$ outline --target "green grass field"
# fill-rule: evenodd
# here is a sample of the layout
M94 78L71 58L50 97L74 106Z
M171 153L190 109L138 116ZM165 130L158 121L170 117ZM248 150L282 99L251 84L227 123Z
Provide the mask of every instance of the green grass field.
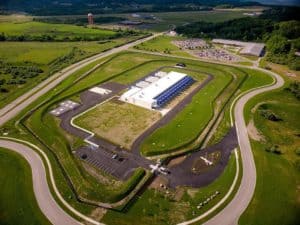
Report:
M52 24L37 22L29 21L31 22L15 22L17 23L6 22L0 23L0 32L10 36L17 35L39 36L46 35L50 35L62 40L76 36L81 37L102 38L106 38L113 37L116 33L113 31L109 30L95 29L72 25L62 24Z
M3 64L3 68L0 69L1 74L1 79L5 79L5 84L0 85L0 87L6 89L6 92L2 91L0 93L0 107L5 105L38 84L43 80L55 72L75 62L92 55L102 52L106 50L133 40L138 37L129 37L127 38L120 38L103 42L0 42L0 60ZM28 67L33 66L42 70L42 73L35 77L25 79L25 83L19 84L10 84L9 82L13 81L17 82L24 79L18 75L14 77L11 71L7 71L7 68L14 67Z
M295 165L296 161L300 159L298 155L294 152L300 145L299 137L295 136L300 133L299 113L300 115L299 105L299 101L293 96L285 90L277 90L261 95L249 101L246 107L245 116L249 122L250 118L254 118L255 125L267 141L263 142L252 141L252 145L257 169L257 184L253 200L245 212L240 219L240 225L247 225L253 224L264 225L299 224L298 216L300 212L300 194L299 190L300 174ZM282 118L282 121L275 122L267 120L257 110L253 116L251 109L258 103L263 103L271 111ZM273 145L278 145L280 150L283 150L281 155L268 152L265 149ZM271 216L266 216L266 212L268 212Z
M176 45L172 44L172 41L185 39L181 37L172 37L164 35L151 39L151 40L140 44L134 47L135 49L140 50L150 51L163 53L173 55L187 57L193 57L193 56L186 52L182 50L178 47Z
M50 223L40 210L35 198L33 190L32 181L32 176L30 167L28 163L18 154L6 149L0 148L0 183L1 187L0 198L0 224L11 225L22 225L26 224L35 225L50 225Z

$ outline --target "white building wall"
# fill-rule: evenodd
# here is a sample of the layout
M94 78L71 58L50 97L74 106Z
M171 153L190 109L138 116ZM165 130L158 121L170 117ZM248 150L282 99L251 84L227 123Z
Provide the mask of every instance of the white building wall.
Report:
M165 76L160 77L160 78L144 88L140 88L135 86L130 89L126 92L120 97L120 100L133 104L140 106L145 108L152 109L152 107L156 101L154 98L165 91L176 83L188 75L185 74L172 71L173 72L170 72Z

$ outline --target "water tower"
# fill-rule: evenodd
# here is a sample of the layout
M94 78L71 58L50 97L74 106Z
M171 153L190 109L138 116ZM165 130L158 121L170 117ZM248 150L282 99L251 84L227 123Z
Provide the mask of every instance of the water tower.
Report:
M93 14L92 13L88 13L88 24L91 25L94 23L93 16Z

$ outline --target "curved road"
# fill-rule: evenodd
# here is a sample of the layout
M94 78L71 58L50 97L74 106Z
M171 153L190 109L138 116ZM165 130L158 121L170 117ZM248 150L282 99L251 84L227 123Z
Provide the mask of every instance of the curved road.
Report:
M241 97L237 102L234 109L235 126L236 126L241 155L243 169L243 173L241 183L237 192L234 197L228 205L215 216L204 224L207 225L229 225L238 224L238 221L243 212L245 211L251 201L255 190L256 180L256 169L251 147L250 141L248 136L246 124L244 118L244 107L247 102L253 97L264 92L265 92L282 87L284 83L284 81L282 77L270 71L265 70L257 68L259 70L267 73L273 77L276 81L275 85L268 86L254 90Z
M72 217L70 216L62 209L60 207L54 199L51 193L47 182L46 171L42 160L40 156L31 148L23 144L18 143L13 141L5 140L0 140L0 147L12 150L20 154L27 160L31 167L32 172L33 188L36 199L41 210L51 223L55 225L77 225L81 224Z
M258 94L279 88L284 84L284 80L278 75L270 71L255 68L271 75L277 82L273 85L256 89L241 97L237 102L234 109L234 114L239 143L241 151L241 156L243 168L243 174L240 186L234 197L228 205L215 216L204 224L206 225L229 225L238 224L238 219L247 207L251 200L254 193L256 181L256 170L253 156L245 122L243 112L244 107L248 100ZM32 169L34 190L38 203L42 211L53 224L58 225L80 224L61 209L59 205L55 201L52 196L47 183L45 169L42 161L38 154L31 148L25 145L12 141L0 140L0 147L11 149L21 154L30 164ZM6 107L0 110L0 126L16 115L32 102L55 86L64 79L75 71L81 68L91 62L109 55L126 49L134 45L152 38L160 34L156 35L128 44L90 58L74 65L68 70L61 73L56 79L50 78L46 80L43 89L32 90L29 94L24 97L22 96ZM190 224L190 220L182 224Z

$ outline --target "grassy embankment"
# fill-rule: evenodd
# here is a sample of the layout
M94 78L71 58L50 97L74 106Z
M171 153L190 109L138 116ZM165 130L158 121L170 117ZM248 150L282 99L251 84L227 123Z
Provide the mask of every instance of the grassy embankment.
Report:
M300 160L299 156L296 152L300 145L299 137L300 131L299 115L300 115L299 101L289 91L282 89L260 95L249 101L245 109L245 117L248 122L253 119L256 127L260 135L264 140L260 141L251 140L252 147L258 173L255 194L249 206L238 222L242 225L255 224L273 225L290 224L299 224L298 216L300 212L300 192L299 187L300 183L299 168L298 164ZM287 77L285 72L280 65L278 71L276 65L273 69L284 77L286 81L285 87L288 87L290 83L298 79L297 77ZM263 116L262 109L265 109L279 117L281 121L271 121ZM282 154L277 154L265 151L271 147L277 145ZM263 108L259 107L255 110L252 109L262 103Z
M1 199L0 204L0 218L1 224L10 225L21 225L25 224L40 225L50 225L50 223L40 210L35 198L33 190L32 181L32 175L30 167L28 163L18 154L6 149L0 148L0 183L1 187L0 198Z
M233 97L237 97L239 94L251 89L265 85L271 84L273 80L272 77L269 76L262 72L254 70L248 69L242 69L248 74L247 78L241 85L238 90ZM232 102L233 98L224 110L224 113L223 118L216 130L212 136L209 142L210 145L216 143L221 140L221 139L228 131L231 126L230 122L230 105Z

